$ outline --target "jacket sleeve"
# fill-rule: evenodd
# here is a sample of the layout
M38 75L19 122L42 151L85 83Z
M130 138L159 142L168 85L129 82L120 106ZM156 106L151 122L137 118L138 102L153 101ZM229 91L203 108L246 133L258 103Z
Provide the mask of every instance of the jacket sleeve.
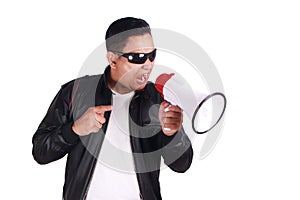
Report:
M191 143L183 128L180 129L180 130L176 132L173 136L168 136L161 132L162 134L162 141L164 146L162 151L162 155L164 159L164 163L170 168L174 171L177 172L182 173L188 170L192 162L193 156L193 151Z
M72 93L72 85L68 83L68 87L62 87L57 94L51 104L44 118L40 124L32 139L33 146L32 153L35 160L40 164L46 164L59 159L65 156L79 140L79 136L73 132L72 128L73 121L68 108Z

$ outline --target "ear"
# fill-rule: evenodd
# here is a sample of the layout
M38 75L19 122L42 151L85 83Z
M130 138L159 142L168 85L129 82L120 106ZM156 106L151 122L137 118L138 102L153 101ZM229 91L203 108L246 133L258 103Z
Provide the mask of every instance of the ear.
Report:
M115 53L108 51L106 55L106 57L110 66L113 68L117 67L116 66L116 61L117 57Z

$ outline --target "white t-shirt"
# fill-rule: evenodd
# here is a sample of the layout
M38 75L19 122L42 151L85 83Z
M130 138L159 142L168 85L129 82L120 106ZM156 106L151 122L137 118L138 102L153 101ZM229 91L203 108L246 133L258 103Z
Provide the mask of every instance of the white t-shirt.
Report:
M87 200L106 200L110 199L117 200L139 200L139 188L136 174L134 168L134 162L132 154L132 150L130 145L129 126L129 105L134 93L122 94L123 95L114 92L113 97L113 107L106 132L105 139L104 139L95 169L88 191Z

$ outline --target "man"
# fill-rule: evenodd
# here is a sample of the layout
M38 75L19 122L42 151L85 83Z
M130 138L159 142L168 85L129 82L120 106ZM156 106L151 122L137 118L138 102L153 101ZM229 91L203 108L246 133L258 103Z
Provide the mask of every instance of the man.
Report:
M65 175L65 181L63 193L63 199L68 200L87 199L91 200L98 199L128 199L132 200L139 199L150 200L161 199L159 180L159 174L162 156L166 165L176 172L184 172L191 166L193 152L190 141L182 128L182 111L179 107L171 105L163 100L152 83L148 79L153 67L156 51L148 23L141 19L128 17L117 20L110 25L106 33L107 58L109 65L101 75L87 76L79 78L63 85L51 104L45 117L42 121L33 137L33 157L39 164L45 164L59 159L68 154Z

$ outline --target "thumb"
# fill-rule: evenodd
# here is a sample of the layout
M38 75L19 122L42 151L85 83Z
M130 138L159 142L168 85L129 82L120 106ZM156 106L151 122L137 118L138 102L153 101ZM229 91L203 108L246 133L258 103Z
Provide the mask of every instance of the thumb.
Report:
M164 100L161 104L161 105L163 108L167 108L170 104L169 102L165 101Z

